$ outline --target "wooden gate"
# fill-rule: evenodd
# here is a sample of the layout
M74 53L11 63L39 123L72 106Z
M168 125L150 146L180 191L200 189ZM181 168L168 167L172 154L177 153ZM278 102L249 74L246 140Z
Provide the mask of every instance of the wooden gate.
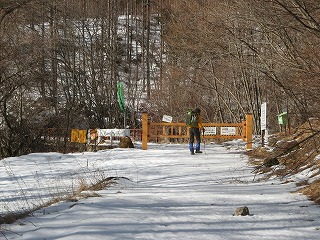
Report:
M150 122L147 113L142 113L142 149L146 151L148 147L147 145L149 141L156 141L163 139L174 139L182 141L189 139L189 133L188 128L185 123L167 123L163 122L159 123ZM252 114L246 114L246 120L241 123L202 123L205 129L205 133L202 137L205 139L241 139L246 142L246 149L251 151L252 147Z

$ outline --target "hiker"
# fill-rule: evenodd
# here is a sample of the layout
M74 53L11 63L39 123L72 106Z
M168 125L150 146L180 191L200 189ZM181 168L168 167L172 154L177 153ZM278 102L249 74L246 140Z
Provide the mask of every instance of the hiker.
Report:
M200 151L200 146L201 140L200 136L201 134L201 130L204 131L204 128L202 124L202 118L200 114L201 110L199 108L195 108L195 109L189 112L188 115L187 120L186 122L189 129L190 138L189 141L189 148L192 156L193 155L196 153L202 153L202 151ZM195 151L194 150L194 138L196 138L196 142Z

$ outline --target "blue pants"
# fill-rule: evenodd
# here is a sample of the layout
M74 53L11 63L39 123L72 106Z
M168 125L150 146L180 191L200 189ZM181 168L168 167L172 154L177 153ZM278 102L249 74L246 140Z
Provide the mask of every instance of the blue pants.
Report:
M190 128L189 131L190 136L189 143L189 148L191 152L194 152L194 138L196 138L196 145L195 149L196 151L200 151L200 142L201 144L200 129L198 128Z

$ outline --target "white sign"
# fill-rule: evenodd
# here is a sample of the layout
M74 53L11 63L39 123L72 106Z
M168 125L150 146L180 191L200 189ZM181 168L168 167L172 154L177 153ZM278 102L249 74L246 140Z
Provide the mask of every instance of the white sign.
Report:
M130 129L97 129L97 132L98 136L111 136L109 135L121 137L130 136Z
M163 118L162 121L165 122L171 123L173 119L173 117L172 116L164 115L163 114Z
M204 135L210 136L211 135L216 135L217 134L217 130L216 129L218 128L214 127L204 127L205 130Z
M221 135L236 135L236 127L221 127Z
M261 130L266 130L267 126L267 115L266 102L264 102L263 104L262 102L261 109Z

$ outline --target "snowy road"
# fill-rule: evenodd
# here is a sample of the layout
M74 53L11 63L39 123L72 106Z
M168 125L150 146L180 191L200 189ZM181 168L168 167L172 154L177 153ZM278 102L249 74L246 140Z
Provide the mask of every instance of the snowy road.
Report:
M277 180L261 181L253 181L252 167L247 165L248 158L235 146L228 149L220 145L206 144L205 154L189 155L187 145L152 145L145 151L138 149L116 149L94 153L88 153L61 155L56 153L34 154L5 160L6 170L15 168L15 174L29 181L26 185L32 193L41 190L48 193L48 183L53 182L53 175L57 174L64 185L73 183L81 176L92 177L94 171L107 176L120 177L119 184L98 192L102 196L84 199L77 202L69 202L59 203L39 211L34 216L4 227L11 231L3 232L4 239L42 240L61 239L77 240L92 239L122 240L129 239L162 240L176 239L181 240L193 239L197 240L256 239L284 240L295 239L320 239L320 224L319 207L307 200L305 196L289 193L296 189L294 182L283 184ZM250 211L250 216L233 216L235 209L246 205ZM29 172L35 172L38 167L43 183L33 182ZM24 168L23 164L28 164L29 169ZM51 187L59 188L56 184ZM1 190L4 195L2 183ZM50 161L43 160L50 158Z

